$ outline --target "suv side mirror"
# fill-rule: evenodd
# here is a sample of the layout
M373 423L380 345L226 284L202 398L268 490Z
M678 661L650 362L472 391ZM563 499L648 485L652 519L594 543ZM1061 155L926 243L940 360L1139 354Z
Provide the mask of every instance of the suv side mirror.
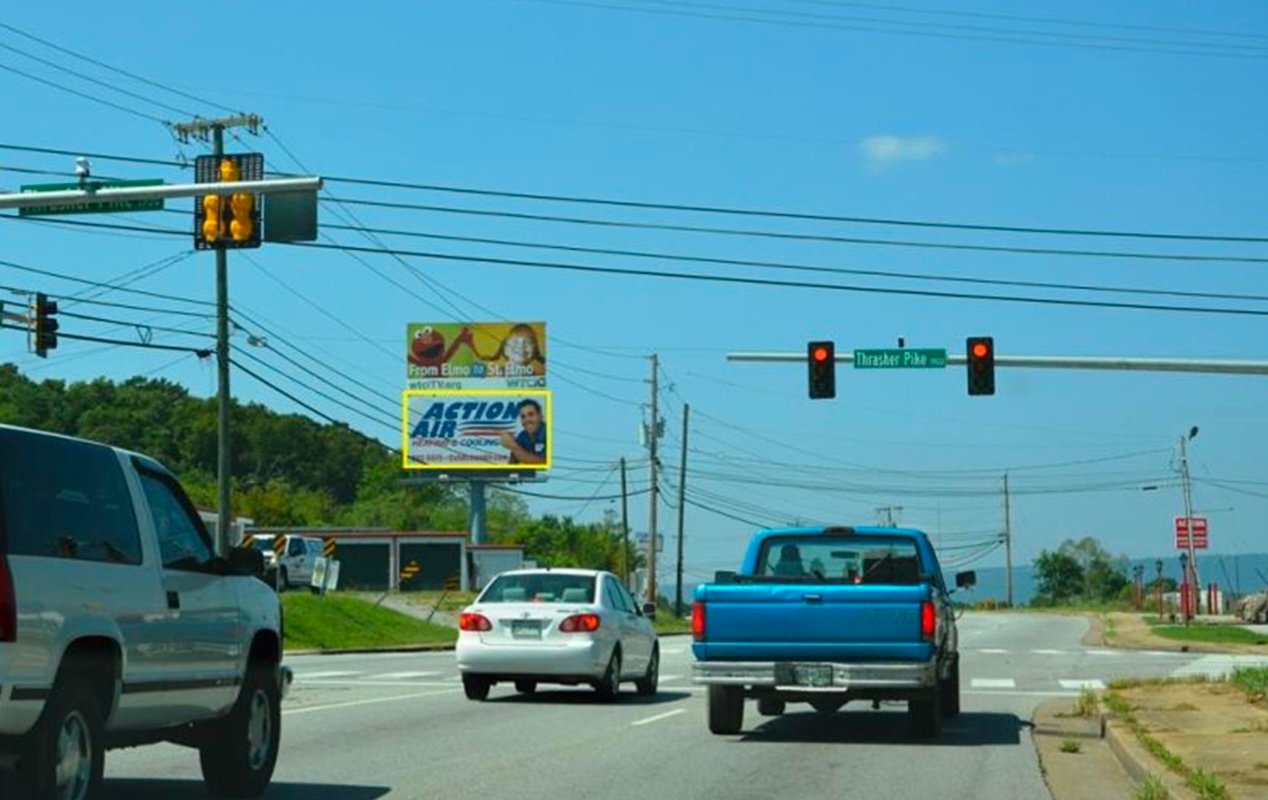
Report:
M226 574L237 576L259 576L263 575L265 568L264 556L260 551L250 548L234 547L229 550L226 562Z
M956 574L955 579L957 589L971 588L976 585L976 575L975 571L970 570L968 571L960 572Z
M642 605L642 613L649 618L654 618L656 613L656 605L649 602Z

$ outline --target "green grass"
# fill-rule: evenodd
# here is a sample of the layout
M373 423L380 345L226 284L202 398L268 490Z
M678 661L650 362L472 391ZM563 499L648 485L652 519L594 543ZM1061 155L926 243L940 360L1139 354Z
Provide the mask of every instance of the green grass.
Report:
M1096 716L1098 709L1098 699L1095 691L1085 688L1081 690L1079 695L1075 702L1074 711L1077 716L1087 718L1091 718Z
M1225 644L1268 645L1268 637L1240 627L1231 625L1196 624L1186 627L1182 625L1160 624L1150 622L1153 633L1176 641Z
M408 645L451 643L457 639L457 631L447 627L427 623L358 598L331 594L324 597L296 592L283 594L285 649L351 649Z
M1081 745L1078 741L1070 739L1064 739L1060 745L1060 751L1063 753L1076 754L1081 751Z
M664 611L659 611L653 621L655 630L659 634L683 634L690 633L691 630L690 619L677 617L671 613Z
M445 593L438 591L401 592L398 597L409 603L430 609L436 606L439 601L439 611L458 612L472 604L477 596L475 592L451 592Z
M1224 800L1230 796L1226 788L1212 773L1200 768L1194 770L1186 781L1187 785L1196 792L1200 800Z
M1111 681L1110 688L1115 689L1125 689L1154 686L1204 684L1213 682L1210 677L1204 673L1179 677L1159 677L1122 679Z
M1234 669L1230 682L1247 693L1252 702L1263 701L1268 694L1268 667L1239 667Z
M1144 782L1137 786L1133 796L1135 800L1168 800L1168 793L1160 778L1151 774Z

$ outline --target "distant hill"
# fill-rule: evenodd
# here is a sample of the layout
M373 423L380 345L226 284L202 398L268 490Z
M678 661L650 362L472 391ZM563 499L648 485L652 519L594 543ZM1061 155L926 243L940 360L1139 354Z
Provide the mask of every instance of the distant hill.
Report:
M1249 593L1262 590L1266 587L1265 579L1261 579L1256 570L1268 578L1268 553L1255 554L1241 554L1236 556L1198 555L1199 577L1203 583L1217 582L1222 589ZM978 585L970 592L964 593L964 599L980 600L993 599L1002 600L1006 598L1006 569L997 567L977 569ZM1028 604L1036 590L1036 582L1031 564L1014 567L1014 603ZM1176 553L1163 559L1163 575L1177 580L1181 579L1181 568ZM1155 558L1131 560L1132 568L1138 564L1145 566L1145 579L1148 584L1156 576ZM953 576L947 575L948 584L953 584Z
M1268 553L1231 556L1198 555L1199 576L1203 583L1217 582L1222 589L1250 593L1268 588ZM977 585L973 590L957 594L958 601L969 602L991 599L1006 600L1006 571L1003 567L977 568ZM1036 592L1036 581L1031 564L1014 567L1014 603L1020 605L1028 604ZM1181 576L1181 568L1176 553L1163 559L1163 576L1179 580ZM1147 584L1156 576L1155 558L1131 560L1131 566L1144 565ZM673 597L673 583L662 583L661 593ZM689 598L697 583L684 583L684 596ZM954 575L950 574L944 576L949 587L954 585Z

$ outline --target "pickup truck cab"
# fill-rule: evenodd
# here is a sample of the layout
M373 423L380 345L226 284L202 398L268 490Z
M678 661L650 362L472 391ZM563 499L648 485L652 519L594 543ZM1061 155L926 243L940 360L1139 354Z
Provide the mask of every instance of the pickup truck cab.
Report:
M910 729L918 738L937 735L943 717L959 714L958 640L953 610L934 550L923 532L907 529L862 527L818 527L760 530L751 540L739 573L719 573L715 582L696 587L693 608L693 682L708 686L708 725L715 734L734 734L742 728L745 699L757 699L759 713L772 717L783 713L788 702L806 702L822 713L833 713L852 700L907 701ZM972 586L974 573L957 574L957 587Z
M263 559L258 552L238 548L219 558L200 518L175 476L151 458L88 441L0 425L0 796L82 800L91 796L101 784L105 749L169 741L198 749L204 781L215 796L258 797L270 783L280 742L280 703L290 683L290 671L281 666L282 619L278 596L262 579Z

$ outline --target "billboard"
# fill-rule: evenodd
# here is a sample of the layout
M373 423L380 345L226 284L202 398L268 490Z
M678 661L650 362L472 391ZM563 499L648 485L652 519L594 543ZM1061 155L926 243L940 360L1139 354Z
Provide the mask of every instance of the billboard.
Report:
M550 469L551 460L551 438L549 434L552 418L551 392L544 390L449 390L423 389L404 391L402 398L403 465L405 469L423 470L500 469L521 471Z
M541 389L546 387L546 326L544 322L462 322L458 323L411 323L407 325L407 384L409 389L436 389L453 391L467 389Z

